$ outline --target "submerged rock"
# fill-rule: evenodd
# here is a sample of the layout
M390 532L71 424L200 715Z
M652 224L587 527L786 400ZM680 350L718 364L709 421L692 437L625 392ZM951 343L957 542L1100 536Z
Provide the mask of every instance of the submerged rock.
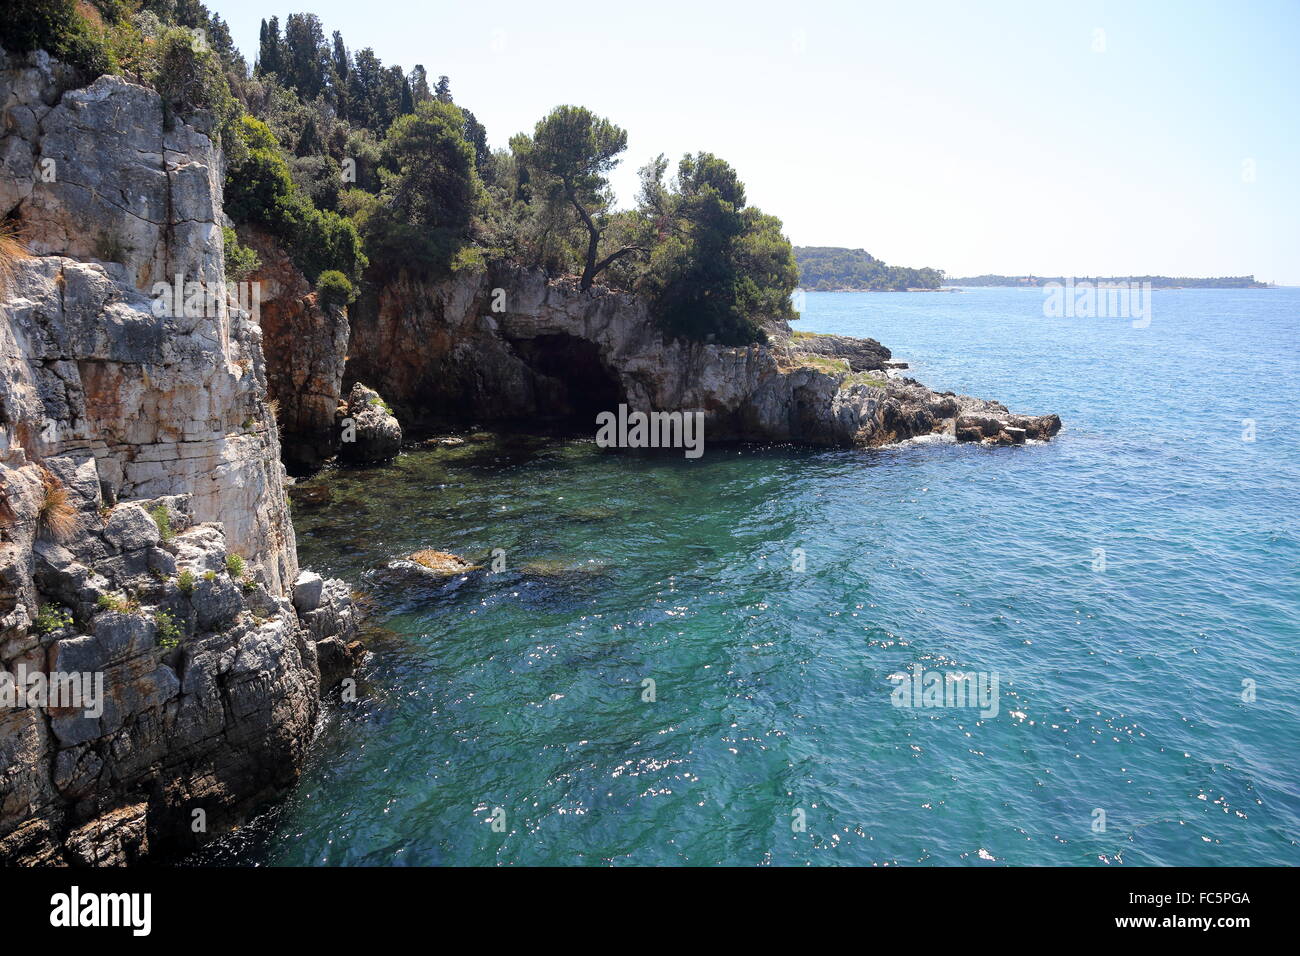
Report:
M290 500L296 504L315 507L320 507L330 503L333 499L333 490L327 485L310 485L296 484L289 487L288 494Z
M536 559L522 563L519 567L520 572L527 576L548 579L555 579L567 577L590 577L603 575L609 573L609 567L607 563L593 559L582 561L568 561L560 559Z
M451 577L481 569L482 565L473 565L453 553L425 549L412 553L403 560L391 562L389 568L397 570L413 570L436 577Z

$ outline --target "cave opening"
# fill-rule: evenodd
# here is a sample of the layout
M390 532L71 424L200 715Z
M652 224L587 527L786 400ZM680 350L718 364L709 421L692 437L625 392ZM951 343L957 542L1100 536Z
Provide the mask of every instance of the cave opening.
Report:
M511 342L517 354L533 373L537 414L542 424L550 428L584 431L593 429L596 416L601 411L616 411L620 403L626 402L626 394L618 378L601 357L598 346L590 340L557 332Z

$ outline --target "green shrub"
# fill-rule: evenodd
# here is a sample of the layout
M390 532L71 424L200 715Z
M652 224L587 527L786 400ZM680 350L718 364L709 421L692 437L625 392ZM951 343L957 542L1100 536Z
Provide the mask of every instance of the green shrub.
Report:
M213 122L213 128L224 141L239 135L235 120L240 114L240 107L231 92L218 56L211 49L196 47L193 31L180 27L171 27L157 41L157 70L150 80L162 99L165 122L170 125L174 116L187 117L199 110L210 112Z
M9 53L24 53L40 49L73 66L92 78L112 71L115 66L101 30L96 29L78 10L76 0L9 0L0 22L0 43Z
M237 222L259 223L274 228L278 225L276 212L282 199L290 194L294 188L289 168L269 127L252 116L243 115L236 124L245 149L241 160L229 162L224 195L224 209Z
M35 622L35 628L38 634L44 635L72 625L73 621L71 613L56 604L45 604L40 607Z
M149 513L157 525L163 542L168 542L173 538L175 533L172 527L168 508L164 505L160 504L151 510Z
M161 609L155 616L156 633L158 645L165 648L174 648L178 645L183 634L181 626L170 612Z
M245 155L229 164L225 189L225 210L237 222L262 224L285 243L286 250L309 280L315 280L323 271L338 270L352 283L358 282L367 262L356 227L350 220L336 213L318 210L294 184L289 167L270 128L263 122L245 114L238 122Z
M320 274L315 285L321 302L326 305L337 306L346 306L356 299L357 293L351 282L340 272L336 270L326 270Z
M261 266L260 258L254 250L241 244L235 231L229 227L222 226L226 276L229 281L243 282Z
M192 571L187 569L179 574L177 578L177 588L184 594L189 594L193 592L195 585L195 577Z
M225 563L227 571L233 579L238 579L242 577L245 571L245 563L243 558L237 554L231 553L226 556Z

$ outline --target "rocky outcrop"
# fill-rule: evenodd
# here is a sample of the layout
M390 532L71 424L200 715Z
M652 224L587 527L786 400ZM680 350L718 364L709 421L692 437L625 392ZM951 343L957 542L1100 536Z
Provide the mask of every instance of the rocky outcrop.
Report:
M262 330L268 393L276 403L284 461L293 471L311 471L337 452L339 435L335 414L342 400L342 387L349 340L349 326L346 308L323 304L306 279L277 241L257 229L241 230L241 239L259 255L260 266L250 279L259 283L260 299L255 316Z
M873 339L859 339L847 336L791 331L777 322L772 330L772 344L775 349L783 349L803 355L818 355L845 360L851 372L863 372L880 370L890 367L892 355L890 350Z
M737 347L664 339L642 298L597 287L585 292L568 280L550 280L541 272L499 264L484 273L467 273L433 285L402 278L371 291L353 306L348 379L361 378L380 389L405 421L429 428L488 422L520 422L532 427L556 418L582 428L593 428L594 414L624 404L643 411L703 411L707 440L789 441L825 445L879 445L937 432L955 436L958 415L985 414L1009 421L1010 412L999 403L930 390L897 370L888 350L875 341L836 336L794 336L784 323L770 323L772 344ZM1033 428L1029 437L1051 438L1060 422L1050 415Z
M343 459L356 462L375 462L388 460L396 456L400 450L402 441L402 428L383 399L376 391L356 382L352 387L345 405L340 410L340 435L339 454Z
M222 155L199 124L165 124L157 94L116 77L102 77L84 89L63 89L67 73L43 54L11 59L0 52L0 215L18 223L33 257L14 263L12 280L0 293L0 701L0 799L0 862L120 863L188 848L236 824L291 785L314 727L322 684L320 645L339 642L349 663L356 611L342 582L324 582L315 603L290 600L300 572L283 483L278 429L269 405L261 332L237 290L226 288L221 233ZM102 708L68 707L65 700L17 694L50 676L72 674L102 680Z
M14 516L5 532L5 623L0 698L33 675L47 675L50 686L82 675L103 685L100 699L26 699L0 709L0 860L21 863L122 864L152 855L180 853L237 824L293 783L317 716L322 678L321 644L314 640L309 615L327 613L351 624L356 612L346 591L321 595L306 613L259 579L258 569L235 560L219 524L192 522L190 495L106 504L94 457L54 456L37 465L10 460L0 472L3 494ZM45 469L65 488L77 527L70 534L53 535L41 517ZM32 603L41 607L35 621L30 620Z
M0 145L0 213L20 217L30 250L38 255L59 254L82 260L110 260L124 265L130 286L147 290L156 282L171 282L177 273L190 278L222 282L222 236L218 228L223 167L220 154L200 122L165 124L160 97L117 76L101 76L85 88L64 90L70 72L41 52L19 57L0 53L0 104L6 121Z

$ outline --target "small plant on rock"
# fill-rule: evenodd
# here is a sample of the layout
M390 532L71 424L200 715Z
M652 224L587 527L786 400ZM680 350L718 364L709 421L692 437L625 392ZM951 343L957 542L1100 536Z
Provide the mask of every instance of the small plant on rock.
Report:
M63 541L72 536L80 526L75 509L70 502L67 489L59 479L48 469L42 468L42 497L37 516L38 530L58 541Z
M154 618L156 629L158 646L169 649L177 647L183 634L180 625L172 614L165 610L159 610Z
M100 609L120 614L132 614L139 610L138 600L130 596L123 597L111 594L102 594L97 600L97 605Z
M176 583L179 590L184 594L188 595L192 593L195 587L195 574L189 569L183 571L178 575Z
M232 579L238 580L243 577L245 570L245 563L243 558L239 554L231 553L225 557L225 566Z
M38 634L45 635L73 624L73 619L70 612L56 604L46 604L41 606L35 621L35 628Z
M170 513L166 505L160 504L148 512L158 526L163 543L169 542L174 537L175 533L171 524Z
M7 293L15 278L17 269L16 263L31 257L20 237L18 228L15 224L7 222L0 226L0 294Z
M116 236L101 232L95 241L95 257L103 261L123 263L133 250L131 246Z

